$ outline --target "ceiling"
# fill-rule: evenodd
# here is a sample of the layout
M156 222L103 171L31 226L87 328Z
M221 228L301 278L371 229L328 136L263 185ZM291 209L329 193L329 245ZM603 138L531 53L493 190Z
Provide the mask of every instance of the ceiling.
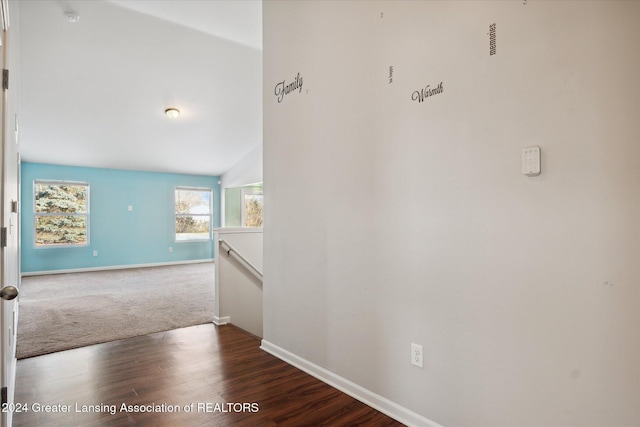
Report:
M95 167L209 175L221 175L262 142L262 55L261 2L257 0L234 1L230 0L151 0L69 1L33 0L19 4L20 88L20 150L23 161ZM178 108L182 113L178 119L168 119L163 112L170 107ZM70 22L65 14L68 10L79 14L78 22Z

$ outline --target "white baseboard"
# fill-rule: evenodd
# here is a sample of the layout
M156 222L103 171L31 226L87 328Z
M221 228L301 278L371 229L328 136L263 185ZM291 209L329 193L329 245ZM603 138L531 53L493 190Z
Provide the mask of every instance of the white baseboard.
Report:
M218 326L221 326L226 325L230 323L230 316L221 316L223 317L214 316L213 321L214 324Z
M57 274L87 272L91 272L111 270L129 269L138 268L154 267L176 265L215 262L214 259L201 259L197 260L190 260L170 262L147 263L143 264L115 265L117 266L104 266L85 268L58 270L54 270L31 272L25 272L21 273L21 277L31 276Z
M261 349L290 364L341 391L375 409L408 426L433 427L442 427L441 425L401 406L346 379L331 372L288 351L268 341L263 339L261 343Z

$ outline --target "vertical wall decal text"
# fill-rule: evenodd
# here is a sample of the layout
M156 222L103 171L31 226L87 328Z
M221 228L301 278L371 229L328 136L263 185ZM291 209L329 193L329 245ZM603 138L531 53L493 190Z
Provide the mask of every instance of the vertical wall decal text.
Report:
M489 26L489 37L490 51L490 56L496 54L496 24L494 23Z

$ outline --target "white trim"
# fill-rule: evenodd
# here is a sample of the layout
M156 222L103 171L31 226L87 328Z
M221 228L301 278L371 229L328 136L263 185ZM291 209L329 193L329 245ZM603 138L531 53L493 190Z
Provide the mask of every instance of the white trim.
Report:
M154 267L176 265L202 263L208 262L215 263L214 259L201 259L197 260L193 260L165 262L138 264L106 266L71 269L28 272L21 273L21 277L43 275L58 274L84 272L92 272L110 270L115 270L139 268Z
M223 317L214 316L213 320L213 324L217 325L218 326L222 326L226 325L230 323L230 316L221 316Z
M234 228L215 228L213 229L214 233L223 234L248 233L261 233L263 232L263 228L250 227L238 228L240 227L236 227Z
M386 398L364 388L344 378L298 356L264 339L261 341L261 349L307 373L375 409L387 415L408 426L435 427L443 427L443 426L393 402Z

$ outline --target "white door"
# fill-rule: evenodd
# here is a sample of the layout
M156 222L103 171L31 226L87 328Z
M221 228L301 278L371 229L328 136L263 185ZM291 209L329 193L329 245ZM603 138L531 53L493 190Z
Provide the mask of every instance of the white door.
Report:
M15 353L17 314L17 296L20 278L19 269L19 237L18 217L19 161L17 131L17 115L15 109L16 102L9 97L8 47L9 39L9 12L7 0L0 0L0 18L2 22L2 30L0 64L2 71L1 81L2 99L0 103L1 138L0 187L0 327L0 373L2 408L0 419L0 427L11 427L16 363Z

